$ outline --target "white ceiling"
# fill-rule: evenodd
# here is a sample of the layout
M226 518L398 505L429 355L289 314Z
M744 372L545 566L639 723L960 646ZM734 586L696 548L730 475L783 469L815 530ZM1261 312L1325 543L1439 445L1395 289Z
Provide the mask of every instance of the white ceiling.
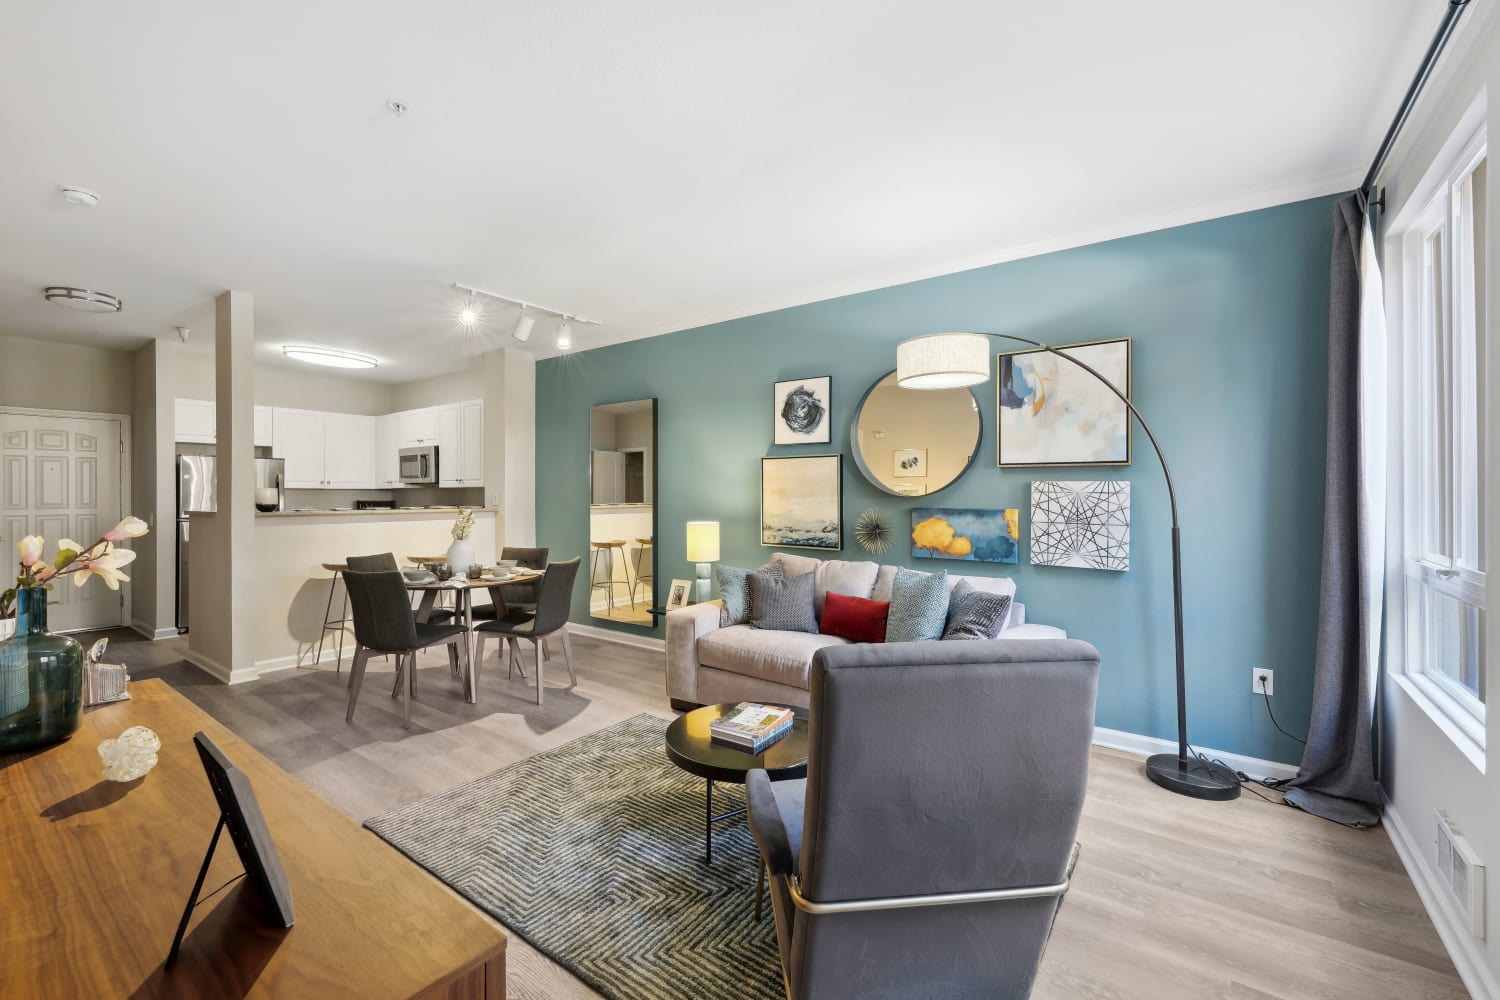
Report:
M584 2L132 3L8 3L0 25L0 334L133 346L185 324L210 339L213 295L228 287L255 294L258 348L269 362L288 341L345 348L381 358L375 378L395 382L461 367L473 350L506 342L513 308L492 305L486 342L465 342L453 281L598 317L604 326L574 328L579 350L1098 239L1349 188L1357 183L1441 13L1441 3L1406 0L963 2ZM121 295L124 313L99 317L47 305L39 292L47 284L75 284ZM58 184L90 187L104 198L94 210L63 204ZM553 353L549 320L531 340L540 357ZM400 119L384 108L393 97L411 107Z

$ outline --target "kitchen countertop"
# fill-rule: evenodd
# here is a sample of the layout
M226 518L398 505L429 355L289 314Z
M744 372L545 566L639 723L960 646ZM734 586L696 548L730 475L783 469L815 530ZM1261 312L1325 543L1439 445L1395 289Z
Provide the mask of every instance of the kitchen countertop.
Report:
M456 515L459 509L457 506L445 507L382 508L362 510L346 509L299 509L274 512L255 512L257 518L277 519L295 517L356 516L360 517L377 516L446 515ZM495 508L485 508L472 507L466 508L476 515L491 514L497 513Z

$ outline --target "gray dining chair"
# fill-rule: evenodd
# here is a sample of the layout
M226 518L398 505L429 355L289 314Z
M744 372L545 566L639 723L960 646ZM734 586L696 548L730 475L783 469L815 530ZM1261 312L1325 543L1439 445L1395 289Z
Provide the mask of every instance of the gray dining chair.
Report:
M344 575L357 644L352 665L346 721L351 723L370 655L394 654L396 665L396 686L392 696L403 690L403 724L410 729L410 702L416 695L416 655L418 651L440 644L450 645L450 656L456 656L456 646L463 646L466 667L472 666L468 660L467 628L457 623L416 623L401 573L395 570L360 572L352 569Z
M358 572L399 571L399 564L393 553L386 553L346 557L345 564L349 570ZM428 613L427 624L440 624L454 619L454 612L450 609L433 609ZM450 645L448 649L451 673L457 675L459 671L459 664L456 647ZM352 687L353 677L351 672L348 684Z
M507 611L535 612L538 589L538 581L509 585L491 591L493 603L474 606L473 615L476 620L492 620L502 617ZM520 547L504 546L501 551L500 560L516 560L517 569L543 570L548 566L549 547Z
M808 777L772 782L763 769L748 774L749 823L768 874L786 992L790 1000L842 997L1027 998L1072 870L1094 724L1099 658L1096 648L1074 639L857 644L818 650L811 671Z
M574 587L581 559L576 558L550 564L538 584L536 611L529 613L510 609L503 618L477 623L474 629L478 644L478 660L482 662L485 641L490 638L504 639L509 648L509 658L513 667L520 666L524 678L524 666L519 647L519 640L528 638L533 644L536 697L536 703L541 706L543 699L543 664L547 658L544 644L547 636L560 633L563 655L573 687L577 684L567 627Z

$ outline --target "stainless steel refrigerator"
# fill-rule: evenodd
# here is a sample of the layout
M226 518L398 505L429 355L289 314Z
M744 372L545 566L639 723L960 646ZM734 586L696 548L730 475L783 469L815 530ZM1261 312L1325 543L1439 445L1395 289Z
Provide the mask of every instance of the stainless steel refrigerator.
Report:
M187 632L189 625L189 598L190 590L189 567L189 512L214 512L217 508L215 457L179 455L177 459L178 475L177 534L177 582L176 625L180 632Z

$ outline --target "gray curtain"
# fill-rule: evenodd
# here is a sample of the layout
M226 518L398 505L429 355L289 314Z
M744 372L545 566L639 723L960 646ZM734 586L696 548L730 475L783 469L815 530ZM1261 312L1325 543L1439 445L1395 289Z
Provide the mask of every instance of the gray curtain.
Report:
M1308 741L1298 775L1287 785L1286 802L1321 817L1355 827L1379 823L1380 807L1372 751L1372 731L1378 664L1384 552L1372 540L1384 532L1383 457L1372 459L1371 441L1384 446L1383 417L1375 418L1385 399L1369 399L1372 392L1383 396L1384 384L1371 386L1365 378L1373 361L1383 381L1383 328L1377 338L1369 326L1383 327L1370 300L1380 281L1367 232L1363 200L1357 193L1342 199L1334 206L1329 338L1327 458L1323 556L1313 704ZM1373 286L1364 288L1366 355L1378 349L1381 358L1361 357L1361 251Z

